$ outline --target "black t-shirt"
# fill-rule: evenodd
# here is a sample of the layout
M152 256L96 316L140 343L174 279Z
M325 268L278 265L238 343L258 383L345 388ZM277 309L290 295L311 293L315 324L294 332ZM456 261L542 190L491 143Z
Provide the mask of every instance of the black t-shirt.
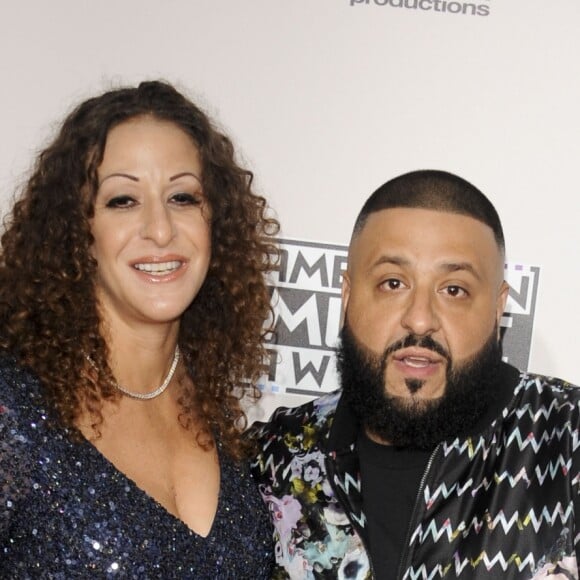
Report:
M363 509L367 519L367 527L371 559L377 580L395 580L402 553L416 499L420 482L431 452L403 449L372 442L361 428L357 441L362 485Z
M361 427L357 437L357 441L362 487L363 509L367 519L368 539L370 547L370 557L377 580L394 580L396 577L421 479L432 452L403 449L376 443L369 439ZM506 364L501 364L498 379L491 387L490 407L469 432L479 433L498 417L513 395L513 390L519 379L519 370Z

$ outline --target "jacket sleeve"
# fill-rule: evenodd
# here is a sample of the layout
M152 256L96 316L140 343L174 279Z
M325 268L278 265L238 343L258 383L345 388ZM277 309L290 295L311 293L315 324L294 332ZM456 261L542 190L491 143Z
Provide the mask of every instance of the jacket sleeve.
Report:
M31 488L29 449L29 444L26 437L19 428L17 413L6 405L0 391L0 546L4 543L14 514L23 500L25 500Z
M571 426L570 430L571 436L571 448L572 452L570 473L572 493L574 517L572 533L577 564L580 564L580 394L572 400L575 402L571 413ZM574 389L580 393L580 387Z

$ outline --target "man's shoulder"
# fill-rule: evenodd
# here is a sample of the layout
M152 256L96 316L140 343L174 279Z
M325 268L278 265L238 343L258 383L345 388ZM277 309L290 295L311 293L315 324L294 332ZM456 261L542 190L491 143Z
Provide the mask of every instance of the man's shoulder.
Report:
M523 392L536 393L549 397L562 398L567 398L580 401L580 387L560 378L552 376L528 372L520 372L520 381L516 389Z
M260 440L281 436L303 433L306 431L326 434L331 426L341 394L340 389L314 399L297 407L278 407L267 422L255 422L249 430L250 437Z
M535 413L541 413L547 418L554 412L572 414L580 419L580 387L560 378L536 373L522 372L515 393L516 408L526 408Z

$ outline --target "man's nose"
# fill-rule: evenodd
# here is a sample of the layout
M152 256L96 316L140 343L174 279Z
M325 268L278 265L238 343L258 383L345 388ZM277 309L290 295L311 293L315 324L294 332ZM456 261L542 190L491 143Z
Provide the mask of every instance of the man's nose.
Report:
M401 319L402 326L411 333L420 336L425 336L431 334L439 329L439 320L436 309L436 299L431 290L427 289L415 288L409 293L409 297Z

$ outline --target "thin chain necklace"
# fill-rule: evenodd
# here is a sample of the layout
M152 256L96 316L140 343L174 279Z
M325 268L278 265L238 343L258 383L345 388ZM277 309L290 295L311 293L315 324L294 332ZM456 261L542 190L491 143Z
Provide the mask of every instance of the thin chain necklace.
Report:
M150 400L162 394L166 390L172 379L178 364L180 357L180 351L178 345L176 345L173 360L169 371L162 384L158 388L151 392L147 393L141 393L128 390L112 379L111 383L114 387L125 395L131 398L141 400ZM89 355L86 355L87 360L95 370L98 370L96 364Z

